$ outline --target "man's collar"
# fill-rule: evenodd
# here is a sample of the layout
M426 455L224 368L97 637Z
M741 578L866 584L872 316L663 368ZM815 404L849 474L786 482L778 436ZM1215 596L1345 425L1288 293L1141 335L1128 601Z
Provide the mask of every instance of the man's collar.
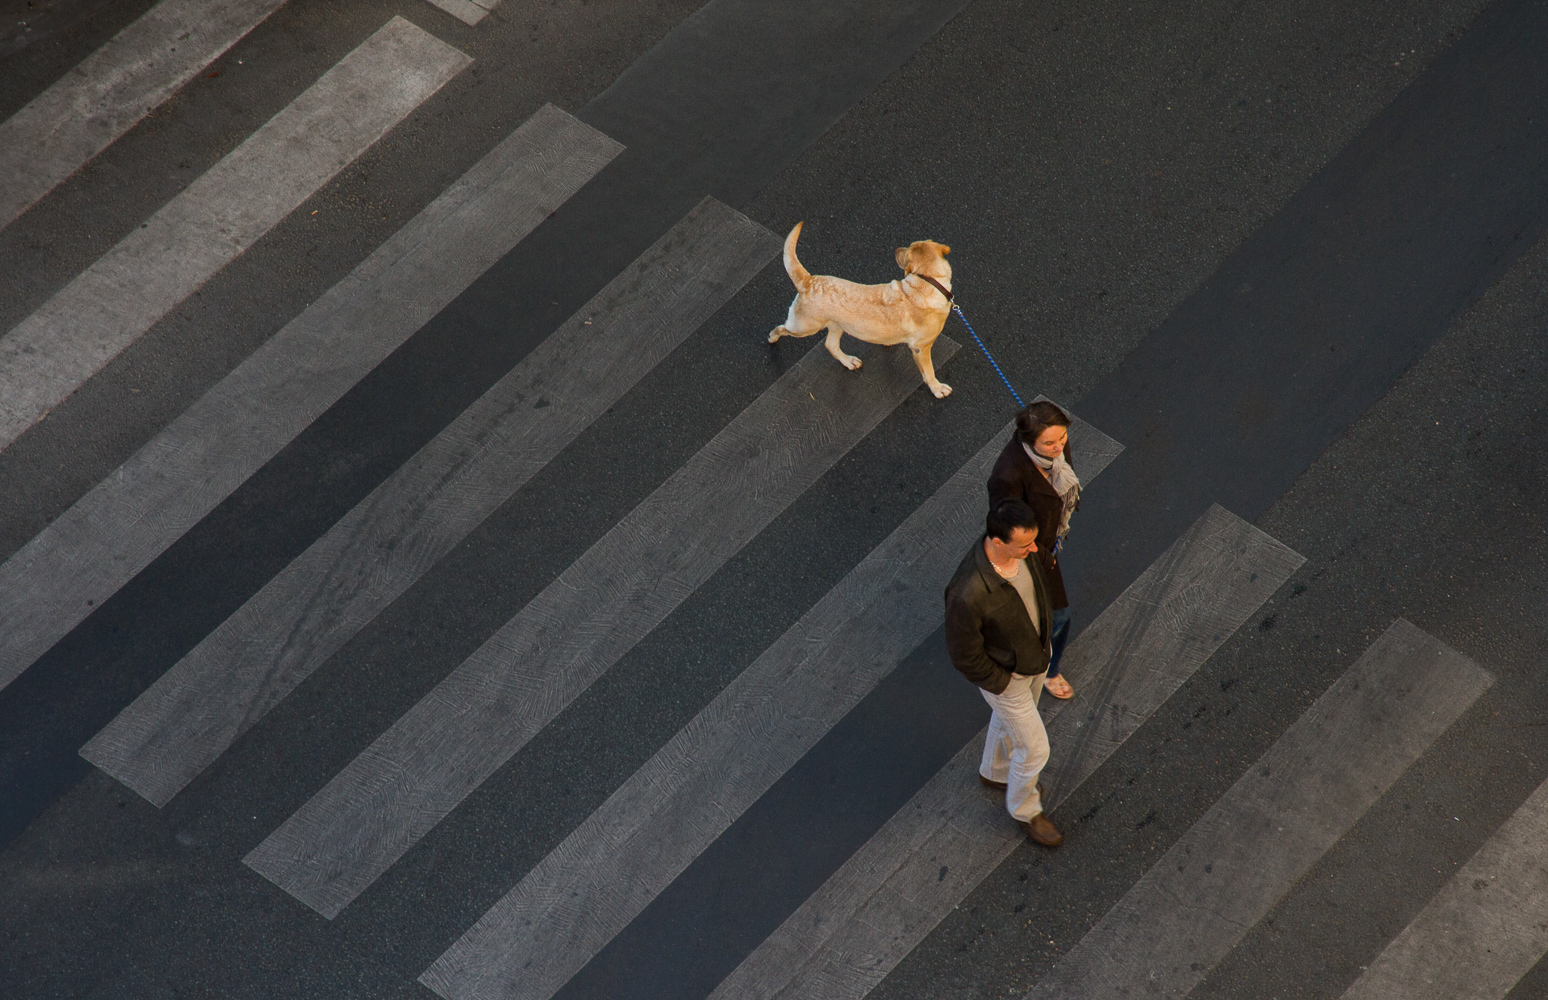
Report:
M992 586L997 583L1002 585L1011 586L1011 582L998 572L989 558L985 548L985 542L988 536L981 536L975 546L976 566L987 585Z

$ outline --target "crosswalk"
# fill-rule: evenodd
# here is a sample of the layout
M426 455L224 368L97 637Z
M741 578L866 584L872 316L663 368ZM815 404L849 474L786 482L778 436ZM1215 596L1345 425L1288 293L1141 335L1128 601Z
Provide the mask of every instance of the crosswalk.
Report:
M285 0L163 0L0 126L0 177L7 179L0 187L0 229L11 222L142 119L282 5Z
M1028 1000L1051 1000L1078 994L1100 1000L1141 994L1184 997L1230 949L1468 707L1494 679L1458 653L1400 619L1362 656L1139 881L1028 995Z
M1006 427L743 673L433 965L420 980L445 997L548 998L660 892L939 624L939 581L947 578L980 529L983 485L1011 427ZM1122 449L1095 429L1078 423L1071 437L1088 484ZM749 733L757 733L758 752L743 750Z
M1458 871L1343 995L1341 1000L1502 1000L1548 952L1548 827L1548 785L1540 785L1477 853Z
M918 378L907 352L868 352L867 365L854 374L811 351L668 480L630 513L246 858L245 863L327 917L335 916L578 695L648 633L918 387ZM943 364L958 348L943 336L936 345Z
M470 26L476 25L498 5L499 0L428 0L435 6Z
M317 791L239 861L318 915L337 918L461 804L921 389L906 351L861 348L867 365L852 373L808 352L338 773L303 776ZM81 756L159 808L168 804L679 348L776 258L778 237L707 196L483 395L82 746ZM446 1000L549 1000L573 980L940 626L940 586L979 530L986 473L1013 427L1004 426L532 869L523 874L418 977ZM20 676L624 152L618 141L547 105L99 485L0 566L0 689ZM1492 676L1444 643L1399 619L1034 987L1028 997L1186 996L1490 685ZM396 16L278 115L0 341L0 449L12 441L470 64L465 53ZM1024 841L976 779L980 732L717 985L713 998L865 997ZM1305 563L1298 553L1218 505L1207 509L1074 640L1065 661L1079 696L1043 707L1055 755L1043 779L1053 809L1093 776ZM0 168L19 179L0 198L0 227L15 219L276 9L283 0L227 0L203 7L165 0L0 128ZM1541 786L1350 986L1345 1000L1459 997L1500 1000L1548 950L1548 785ZM1100 428L1078 421L1071 435L1088 486L1124 449ZM494 9L494 0L430 0L470 26ZM943 336L936 360L945 365L959 347Z
M707 200L624 272L398 472L378 488L130 706L82 750L83 755L158 805L163 805L247 729L439 560L707 318L773 257L779 244L771 234L713 200ZM573 362L589 354L607 362L583 367Z
M259 238L471 62L467 56L404 19L397 16L322 76L315 84L0 340L0 449L11 442Z
M547 106L526 122L336 286L283 329L87 495L0 566L0 688L4 687L200 520L365 375L616 156L622 147L557 109Z
M892 819L715 990L715 998L824 996L833 999L865 996L944 917L1025 839L1018 828L1005 821L1003 801L983 794L976 780L985 733L980 732ZM1207 660L1305 561L1300 556L1217 506L1210 509L1068 647L1063 669L1078 691L1073 701L1048 705L1043 711L1054 755L1043 774L1045 808L1052 812Z

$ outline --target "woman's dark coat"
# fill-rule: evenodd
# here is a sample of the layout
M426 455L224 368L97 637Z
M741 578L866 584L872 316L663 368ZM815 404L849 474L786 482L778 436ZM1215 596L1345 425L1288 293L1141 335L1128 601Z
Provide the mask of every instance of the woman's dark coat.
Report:
M987 485L990 508L1007 498L1023 500L1032 510L1038 522L1037 555L1047 580L1053 609L1062 609L1069 606L1061 570L1053 553L1063 509L1063 500L1026 453L1020 441L1014 433L995 463ZM1073 464L1068 445L1065 450L1065 460Z

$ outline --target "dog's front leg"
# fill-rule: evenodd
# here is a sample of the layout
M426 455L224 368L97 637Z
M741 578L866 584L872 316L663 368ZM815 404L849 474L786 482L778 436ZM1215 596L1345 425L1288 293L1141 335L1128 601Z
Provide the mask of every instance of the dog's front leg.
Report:
M844 330L836 323L829 323L825 344L826 348L833 357L850 370L858 370L863 363L860 358L844 353L841 348L840 341Z
M910 345L911 352L925 382L936 398L943 398L952 392L951 386L940 382L936 376L931 355L932 341L921 345Z

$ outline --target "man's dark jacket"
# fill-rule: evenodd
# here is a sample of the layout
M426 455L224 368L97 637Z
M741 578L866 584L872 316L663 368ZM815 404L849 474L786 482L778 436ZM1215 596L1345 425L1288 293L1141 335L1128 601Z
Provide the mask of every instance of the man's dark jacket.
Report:
M1014 584L1000 576L988 559L981 537L962 561L945 591L945 640L953 663L971 682L996 695L1005 690L1013 673L1036 675L1045 672L1051 659L1051 606L1047 581L1037 558L1030 558L1024 563L1032 573L1040 606L1041 633L1036 629Z
M1048 584L1052 606L1057 609L1070 606L1061 571L1054 557L1053 551L1063 510L1063 500L1027 454L1019 438L1014 433L994 464L987 485L990 508L1007 498L1019 499L1028 504L1037 519L1039 528L1037 561L1041 562ZM1072 451L1066 445L1065 459L1072 464Z

